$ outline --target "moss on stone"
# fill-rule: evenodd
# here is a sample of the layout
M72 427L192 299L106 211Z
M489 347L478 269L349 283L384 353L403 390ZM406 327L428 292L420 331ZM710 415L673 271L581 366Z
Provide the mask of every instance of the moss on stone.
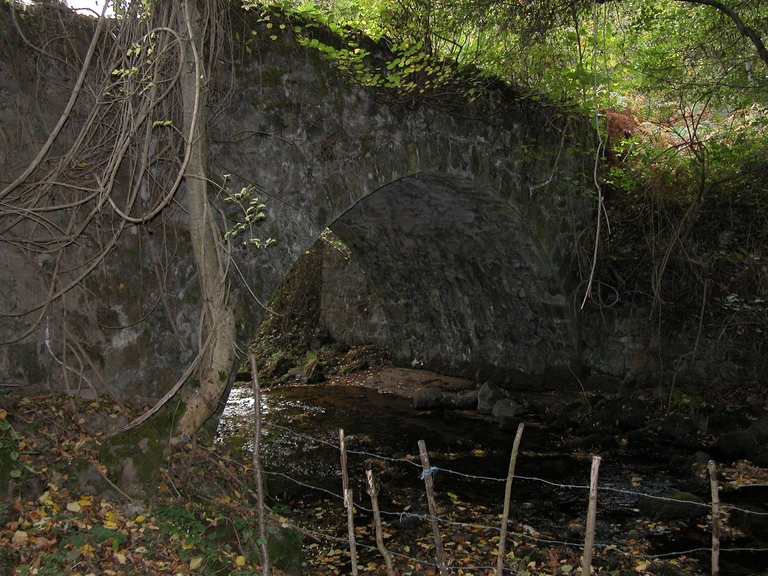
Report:
M279 68L275 67L267 67L261 71L260 76L257 80L264 85L270 87L275 87L281 85L282 81L283 73Z
M179 409L173 408L163 410L157 415L135 429L120 433L107 439L100 448L100 459L107 467L111 475L122 488L133 495L146 497L155 494L159 488L160 470L162 462L169 452L169 441L173 434L174 426L184 412L183 404Z
M23 372L24 377L29 384L34 386L45 382L46 378L46 373L39 361L36 344L32 343L19 343L9 346L8 356L10 357L12 365L20 366Z

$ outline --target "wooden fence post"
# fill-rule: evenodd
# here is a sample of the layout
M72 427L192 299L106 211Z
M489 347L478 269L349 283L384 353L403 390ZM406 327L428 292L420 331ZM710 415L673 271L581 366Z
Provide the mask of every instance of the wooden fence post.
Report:
M350 549L351 569L353 576L358 576L357 560L354 523L353 491L349 488L346 447L345 438L343 429L339 429L340 451L340 458L342 477L344 503L347 513L348 537Z
M383 538L381 518L378 503L378 486L371 470L366 470L367 486L367 492L371 499L374 521L375 531L377 546L385 561L388 576L394 576L394 570L391 556L385 546Z
M591 471L589 502L587 515L585 541L582 565L582 574L586 576L590 575L595 532L598 479L598 475L601 458L598 456L593 456Z
M511 498L511 487L514 476L515 468L522 434L524 427L524 423L519 423L513 445L505 489L505 494L502 521L498 550L497 567L496 576L501 576L503 572L505 552L506 538L508 526L510 502Z
M419 440L418 442L423 470L422 474L425 484L430 514L430 520L435 542L437 561L441 576L447 576L448 572L447 567L447 561L439 529L437 510L434 496L432 472L434 472L430 465L427 451L424 440Z
M251 368L255 418L254 429L253 463L257 494L258 517L259 533L261 544L262 575L266 576L270 576L270 563L268 551L268 533L266 527L263 480L260 462L261 420L260 399L260 388L255 357L252 353L250 356L250 364Z
M711 572L712 576L719 576L720 526L720 503L717 477L716 464L713 460L709 460L708 465L711 489L712 507L712 539L711 562Z

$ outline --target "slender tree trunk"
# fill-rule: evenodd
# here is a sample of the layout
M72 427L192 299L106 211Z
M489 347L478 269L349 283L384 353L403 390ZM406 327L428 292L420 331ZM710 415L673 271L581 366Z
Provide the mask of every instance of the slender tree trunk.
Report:
M204 32L196 0L185 0L179 11L179 28L185 47L181 84L185 136L189 138L190 158L185 173L186 199L192 247L197 268L203 306L201 321L204 325L203 340L212 333L209 346L200 352L202 356L199 368L199 389L187 387L184 397L186 409L177 426L176 434L182 438L190 436L213 414L226 387L229 375L235 360L235 329L234 312L229 300L226 259L220 245L221 234L208 201L207 188L207 136L206 109L208 80L203 62L203 44Z
M730 18L741 34L747 38L753 45L758 55L767 68L768 66L768 51L758 32L749 26L744 22L736 11L718 0L677 0L677 1L708 6L712 7L720 12Z

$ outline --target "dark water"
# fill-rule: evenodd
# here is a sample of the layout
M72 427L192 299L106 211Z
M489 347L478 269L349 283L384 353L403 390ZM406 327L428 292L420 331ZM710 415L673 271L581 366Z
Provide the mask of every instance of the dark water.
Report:
M493 423L463 418L451 412L416 412L407 399L361 387L306 386L265 390L262 399L264 427L263 459L268 470L278 473L270 476L270 491L287 499L327 498L327 492L341 494L338 442L339 428L344 429L347 440L351 485L361 492L365 469L373 465L383 484L382 507L397 511L397 506L387 504L387 488L423 487L417 442L424 439L430 454L430 464L439 469L435 477L435 490L457 494L464 501L501 511L506 473L515 432L503 432ZM667 468L671 455L665 447L650 445L633 445L601 455L599 486L615 490L599 492L596 542L616 545L631 538L648 540L653 545L648 554L664 554L711 547L706 517L685 525L678 523L648 523L636 512L641 493L652 494L675 488L675 479ZM587 504L591 457L559 452L560 438L534 422L525 426L513 487L513 518L527 530L577 544L583 541L583 527ZM253 401L250 388L233 390L219 429L219 437L250 453L252 444ZM722 548L764 548L768 546L768 518L731 510L728 525L736 536L722 542ZM768 552L721 552L721 575L754 574L768 568ZM759 512L768 512L768 488L744 488L721 494L722 503ZM705 569L709 567L709 552L691 553Z

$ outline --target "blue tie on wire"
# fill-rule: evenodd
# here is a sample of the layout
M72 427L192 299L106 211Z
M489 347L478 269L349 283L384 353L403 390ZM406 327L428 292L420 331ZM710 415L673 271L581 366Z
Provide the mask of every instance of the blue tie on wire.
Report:
M432 466L427 470L423 470L421 473L421 480L424 480L426 475L430 475L434 476L438 469L437 467Z

